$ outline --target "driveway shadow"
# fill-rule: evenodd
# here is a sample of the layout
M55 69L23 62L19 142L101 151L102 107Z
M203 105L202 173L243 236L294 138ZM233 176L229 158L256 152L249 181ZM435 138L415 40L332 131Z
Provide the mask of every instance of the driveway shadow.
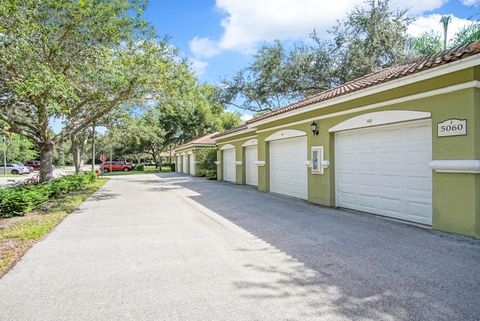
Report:
M289 302L301 302L310 306L304 311L305 317L319 316L341 320L479 320L480 310L480 241L421 228L369 215L313 205L304 201L271 194L258 192L252 187L185 177L174 173L167 174L157 174L165 184L182 187L195 192L191 199L213 211L244 229L266 245L257 251L283 253L288 257L286 270L284 264L267 266L244 266L257 272L278 275L277 281L255 282L240 279L234 286L248 297L253 296L257 299L280 300L288 298ZM250 248L239 248L233 250L249 252Z
M90 196L86 201L87 202L94 202L98 201L114 199L120 197L121 195L122 194L114 193L108 189L101 189Z

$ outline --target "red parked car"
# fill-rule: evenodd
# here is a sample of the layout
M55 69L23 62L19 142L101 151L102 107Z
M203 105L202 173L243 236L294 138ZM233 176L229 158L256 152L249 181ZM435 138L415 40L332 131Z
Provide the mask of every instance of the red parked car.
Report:
M102 172L117 171L123 171L127 172L132 170L134 169L134 165L123 162L117 161L113 161L111 162L104 162L100 165L100 169Z
M35 171L39 171L40 169L41 164L40 161L34 160L29 160L24 163L24 166L26 166L33 169Z

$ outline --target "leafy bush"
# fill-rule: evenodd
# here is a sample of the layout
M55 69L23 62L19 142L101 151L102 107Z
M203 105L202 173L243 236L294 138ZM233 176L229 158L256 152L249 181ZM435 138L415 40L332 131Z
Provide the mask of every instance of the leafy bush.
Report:
M210 180L217 180L217 171L215 170L206 170L205 173L205 177Z
M207 177L209 179L216 179L217 166L215 162L217 158L217 153L216 148L212 147L207 147L209 148L204 148L196 151L195 158L197 162L198 167L197 168L197 176L203 177Z
M0 192L0 217L8 218L14 216L22 216L33 209L33 205L32 201L30 197L30 193L25 193L17 189L5 189Z
M0 216L5 218L15 216L22 216L46 202L51 198L60 196L85 187L90 183L94 182L96 178L95 173L83 173L85 174L64 176L54 180L49 183L35 184L23 184L19 186L7 189L0 190Z
M136 165L135 166L135 171L144 171L145 165L146 164L141 163Z

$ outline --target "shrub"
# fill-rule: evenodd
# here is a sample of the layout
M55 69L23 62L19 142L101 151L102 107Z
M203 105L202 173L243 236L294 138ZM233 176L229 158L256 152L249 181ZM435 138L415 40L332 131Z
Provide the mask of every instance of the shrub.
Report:
M141 163L136 165L135 166L135 171L144 171L145 165L146 164Z
M33 204L30 198L30 194L27 194L22 191L18 189L13 188L11 189L5 189L0 192L0 217L8 218L14 216L22 216L26 213L33 209Z
M205 177L209 180L216 180L217 178L217 171L215 170L206 170L205 173Z
M197 162L198 167L197 168L197 176L203 177L207 177L208 179L216 179L216 172L217 168L215 162L217 157L217 153L216 148L212 147L207 147L209 148L204 148L196 151L195 158ZM210 177L215 177L215 178L209 178Z
M85 174L64 176L54 180L49 183L35 184L24 184L11 188L0 190L0 216L5 218L15 216L22 216L46 202L51 198L60 196L85 187L90 183L94 182L96 178L95 173L83 173Z

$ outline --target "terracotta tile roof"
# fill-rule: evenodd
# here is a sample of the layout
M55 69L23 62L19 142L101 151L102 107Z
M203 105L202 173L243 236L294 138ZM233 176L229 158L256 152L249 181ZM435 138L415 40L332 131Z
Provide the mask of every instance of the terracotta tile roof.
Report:
M175 149L174 151L178 150L190 145L215 145L215 141L212 137L220 133L218 132L214 132L192 140L176 148Z
M240 127L229 131L218 134L216 137L220 137L236 131L242 130L252 123L294 110L341 96L391 81L446 64L480 53L480 41L476 41L465 45L460 46L432 55L409 60L404 63L383 69L353 80L339 86L324 91L320 93L297 102L261 115L253 118Z
M218 133L215 135L211 137L214 138L215 138L223 136L240 131L248 128L246 124L227 130L223 132Z

